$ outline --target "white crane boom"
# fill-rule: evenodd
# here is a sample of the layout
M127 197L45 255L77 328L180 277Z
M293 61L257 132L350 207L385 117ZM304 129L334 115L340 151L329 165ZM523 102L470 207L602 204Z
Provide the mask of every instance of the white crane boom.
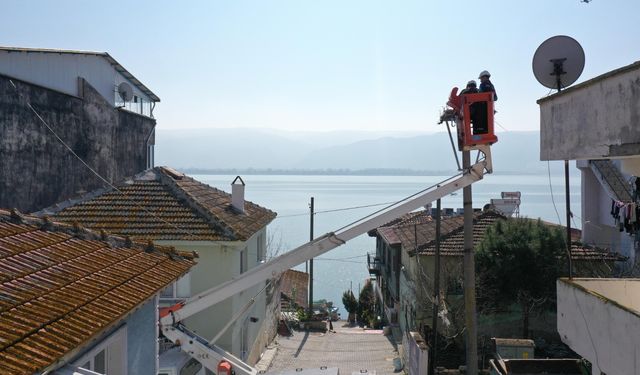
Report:
M162 333L169 339L211 371L226 374L230 371L236 375L257 375L256 370L223 349L189 331L181 321L255 285L278 276L289 269L327 252L358 236L363 234L482 179L485 173L492 173L491 144L498 142L493 130L493 95L486 93L457 95L458 87L453 87L447 104L449 108L441 115L440 123L446 122L453 147L453 140L450 130L451 126L457 126L458 146L459 151L478 150L478 157L475 164L461 173L443 181L362 219L296 248L246 272L229 281L209 289L171 307L168 312L161 313L160 324ZM473 107L486 108L486 120L481 116L483 112L477 110L474 119L464 113L472 114ZM225 329L237 318L235 316Z
M161 326L172 325L257 284L279 275L289 269L327 252L358 236L383 225L388 222L482 179L485 173L492 173L490 146L479 146L480 151L484 154L484 158L456 177L446 180L439 184L389 208L385 211L353 225L335 232L328 233L314 240L254 268L226 282L193 296L174 308L172 312L161 319Z
M162 333L171 341L182 346L182 350L198 360L211 371L217 371L216 366L221 361L229 362L237 375L257 375L256 370L228 352L191 332L181 324L181 321L257 284L278 276L287 270L308 260L321 255L356 237L391 221L482 179L485 173L492 173L492 165L490 145L478 145L473 148L479 151L477 162L465 171L374 214L343 228L325 235L277 257L242 274L231 280L196 295L172 307L168 313L161 317L160 322ZM480 152L485 156L480 158Z

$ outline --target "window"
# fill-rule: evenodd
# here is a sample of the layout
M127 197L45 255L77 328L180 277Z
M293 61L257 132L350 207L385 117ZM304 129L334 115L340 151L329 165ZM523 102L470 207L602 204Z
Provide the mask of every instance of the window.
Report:
M164 289L160 293L160 299L180 299L187 298L191 296L190 287L190 272L184 276L171 284Z
M240 272L241 274L247 271L248 267L247 260L248 262L247 255L247 248L244 248L240 253Z
M118 108L123 108L129 111L153 118L152 113L154 103L141 92L133 85L128 82L131 86L133 90L133 97L129 100L125 102L118 91L118 85L126 80L120 80L116 79L115 86L114 94L115 100L115 106Z
M101 374L127 374L126 333L126 327L123 327L100 342L91 350L84 355L75 365L88 370Z
M106 354L107 348L104 348L92 357L81 366L82 368L93 371L100 374L107 374Z
M257 238L257 263L261 263L266 260L266 246L265 237L264 233L261 233Z
M106 373L106 349L102 349L93 359L93 369L95 372L102 373Z

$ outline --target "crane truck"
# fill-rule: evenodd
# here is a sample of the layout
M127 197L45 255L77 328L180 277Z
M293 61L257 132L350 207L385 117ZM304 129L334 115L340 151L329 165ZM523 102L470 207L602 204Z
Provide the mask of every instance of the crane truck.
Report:
M450 129L457 128L458 151L470 151L475 150L479 153L474 164L464 169L459 167L460 173L346 226L326 234L256 267L230 280L191 297L161 312L159 325L162 334L189 355L211 371L219 375L257 375L257 370L215 344L215 338L210 342L191 331L183 324L183 320L207 308L249 288L277 277L287 270L336 248L354 238L456 191L481 180L485 174L492 173L491 145L497 141L493 127L493 117L494 113L492 93L481 93L457 95L457 87L451 91L447 107L440 117L440 123L446 123L452 145L454 144Z

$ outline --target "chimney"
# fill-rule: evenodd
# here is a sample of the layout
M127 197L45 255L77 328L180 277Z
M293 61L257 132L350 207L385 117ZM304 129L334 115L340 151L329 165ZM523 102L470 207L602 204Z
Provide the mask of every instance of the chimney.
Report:
M237 176L233 181L231 185L232 185L232 207L240 213L244 213L244 205L245 203L244 198L245 188L245 184L241 177Z

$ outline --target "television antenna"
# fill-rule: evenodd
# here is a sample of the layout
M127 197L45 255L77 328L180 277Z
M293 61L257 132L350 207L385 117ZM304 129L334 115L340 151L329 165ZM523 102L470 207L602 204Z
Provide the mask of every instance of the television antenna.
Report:
M131 85L126 82L122 82L118 85L117 89L118 93L121 98L123 102L129 102L133 97L133 90L131 86Z
M543 86L560 91L564 88L574 83L579 77L584 69L585 59L584 51L581 46L575 39L562 35L558 35L550 38L544 41L537 49L534 55L532 65L534 76Z

